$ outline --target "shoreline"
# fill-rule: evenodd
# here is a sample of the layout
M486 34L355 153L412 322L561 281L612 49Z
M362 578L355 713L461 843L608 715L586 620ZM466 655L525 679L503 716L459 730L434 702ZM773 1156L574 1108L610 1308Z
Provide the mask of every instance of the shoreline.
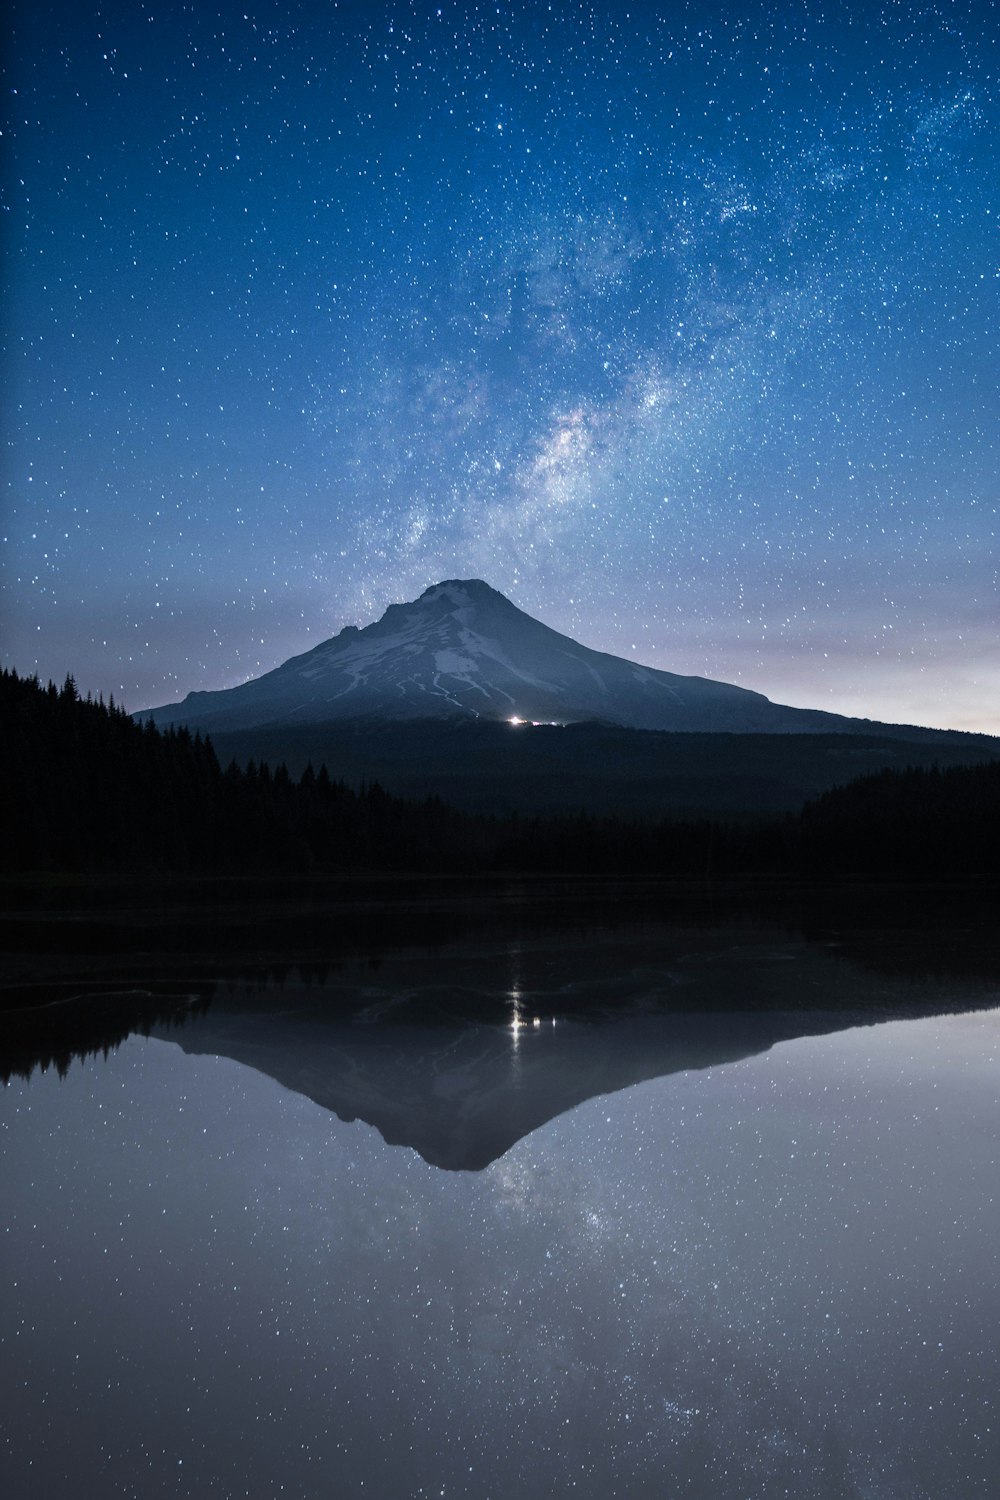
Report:
M598 934L632 934L639 945L653 944L673 934L729 929L750 943L766 931L853 951L880 953L879 962L917 974L976 975L1000 980L1000 942L994 917L1000 901L1000 881L979 879L911 883L863 878L792 882L763 877L713 882L540 875L516 877L386 876L353 877L73 876L0 880L0 1011L22 1005L33 994L40 1005L71 988L213 983L229 974L281 968L318 969L357 961L372 963L405 951L432 953L459 945L521 943L573 946Z

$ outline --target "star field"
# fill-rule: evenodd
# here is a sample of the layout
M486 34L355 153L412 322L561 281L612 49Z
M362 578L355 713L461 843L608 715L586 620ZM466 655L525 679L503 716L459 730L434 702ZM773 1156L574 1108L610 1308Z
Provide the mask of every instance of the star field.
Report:
M603 650L756 688L781 701L912 722L1000 731L997 653L997 462L1000 275L996 8L991 4L778 5L443 4L109 5L82 11L59 0L50 11L14 5L7 108L8 436L3 515L3 656L8 663L146 704L240 681L444 577L481 576L545 622Z

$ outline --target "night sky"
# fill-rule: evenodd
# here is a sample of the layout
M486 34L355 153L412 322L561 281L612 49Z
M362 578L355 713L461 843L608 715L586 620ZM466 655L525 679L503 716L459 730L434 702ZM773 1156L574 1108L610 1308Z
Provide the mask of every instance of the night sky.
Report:
M599 649L756 688L781 701L913 722L1000 731L997 571L999 289L998 13L992 4L779 5L456 4L18 4L9 52L6 181L7 454L4 481L3 662L144 705L238 682L446 577L481 576L535 616Z

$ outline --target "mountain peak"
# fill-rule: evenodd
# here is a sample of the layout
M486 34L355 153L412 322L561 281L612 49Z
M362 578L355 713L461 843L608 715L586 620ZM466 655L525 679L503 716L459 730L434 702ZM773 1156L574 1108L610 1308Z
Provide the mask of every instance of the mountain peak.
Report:
M418 602L440 598L446 598L455 603L480 602L487 600L501 600L509 605L509 600L483 580L476 578L470 579L448 579L429 586L423 591Z

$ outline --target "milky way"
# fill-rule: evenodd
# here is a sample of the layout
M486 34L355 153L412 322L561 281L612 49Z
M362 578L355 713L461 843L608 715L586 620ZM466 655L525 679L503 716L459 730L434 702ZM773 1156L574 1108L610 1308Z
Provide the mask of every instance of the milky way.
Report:
M147 705L194 689L229 686L445 577L481 576L548 623L604 650L752 686L781 701L915 722L1000 730L996 528L1000 269L996 12L986 5L785 6L443 5L68 6L15 6L8 92L8 440L4 513L3 660Z

